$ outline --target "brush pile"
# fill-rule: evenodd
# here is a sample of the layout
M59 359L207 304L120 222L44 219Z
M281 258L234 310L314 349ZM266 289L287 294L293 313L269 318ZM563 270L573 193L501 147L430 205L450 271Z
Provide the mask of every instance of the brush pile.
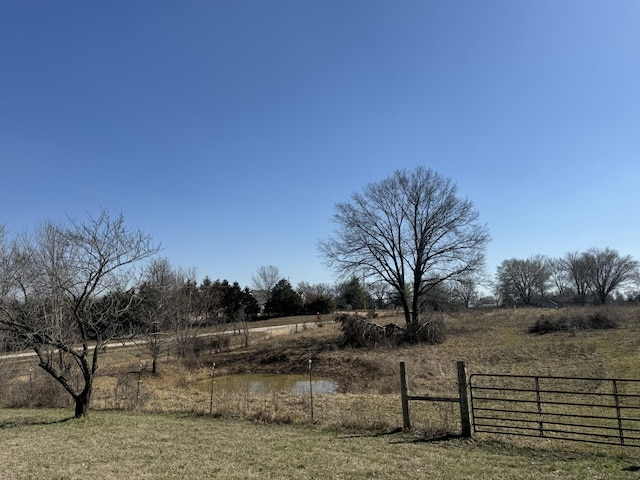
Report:
M381 346L395 346L405 343L419 343L436 344L444 342L445 337L444 328L444 321L440 319L432 319L428 321L411 323L405 328L392 323L381 326L358 315L350 314L341 314L335 319L342 324L341 329L345 345L357 348Z

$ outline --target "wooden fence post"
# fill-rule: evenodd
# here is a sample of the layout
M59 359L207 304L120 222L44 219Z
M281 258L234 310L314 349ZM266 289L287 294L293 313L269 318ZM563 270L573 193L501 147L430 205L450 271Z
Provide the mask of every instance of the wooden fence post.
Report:
M471 437L471 424L469 410L469 406L467 384L466 366L464 361L457 361L458 388L459 390L459 401L462 431L461 436L467 438Z
M405 362L401 360L400 365L401 396L402 406L403 420L404 430L411 430L411 425L409 407L409 401L408 397L406 375Z

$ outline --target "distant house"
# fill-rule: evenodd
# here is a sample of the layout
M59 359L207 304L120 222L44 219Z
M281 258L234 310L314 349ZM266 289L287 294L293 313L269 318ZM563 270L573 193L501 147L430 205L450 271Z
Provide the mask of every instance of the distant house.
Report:
M478 300L477 305L479 307L493 307L497 305L496 299L494 297L490 296L486 296L482 297Z

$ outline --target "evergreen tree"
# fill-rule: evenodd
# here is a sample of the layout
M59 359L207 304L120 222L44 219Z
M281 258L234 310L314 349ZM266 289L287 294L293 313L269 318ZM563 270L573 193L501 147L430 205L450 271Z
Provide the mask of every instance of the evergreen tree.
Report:
M298 293L294 291L288 280L282 279L272 289L269 302L265 305L265 309L268 314L275 316L286 316L297 315L302 311L303 303L302 298Z
M349 280L338 286L337 299L338 306L343 309L360 309L373 308L374 304L373 300L369 294L365 289L357 276L353 275Z

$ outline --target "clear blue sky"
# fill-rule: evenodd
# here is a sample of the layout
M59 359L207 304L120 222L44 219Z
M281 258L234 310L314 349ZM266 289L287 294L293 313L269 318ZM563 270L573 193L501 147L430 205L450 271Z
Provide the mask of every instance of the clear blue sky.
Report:
M198 275L250 284L252 275L261 265L274 265L292 282L335 282L319 256L316 242L331 233L334 205L399 168L430 167L457 183L460 195L473 201L494 237L488 249L489 274L503 259L541 254L560 257L568 251L607 246L640 259L640 4L639 0L421 1L361 0L89 1L7 0L0 3L0 159L2 171L0 220L12 234L32 229L44 219L82 218L102 208L125 215L130 225L141 228L163 244L163 255L176 265L197 268Z

